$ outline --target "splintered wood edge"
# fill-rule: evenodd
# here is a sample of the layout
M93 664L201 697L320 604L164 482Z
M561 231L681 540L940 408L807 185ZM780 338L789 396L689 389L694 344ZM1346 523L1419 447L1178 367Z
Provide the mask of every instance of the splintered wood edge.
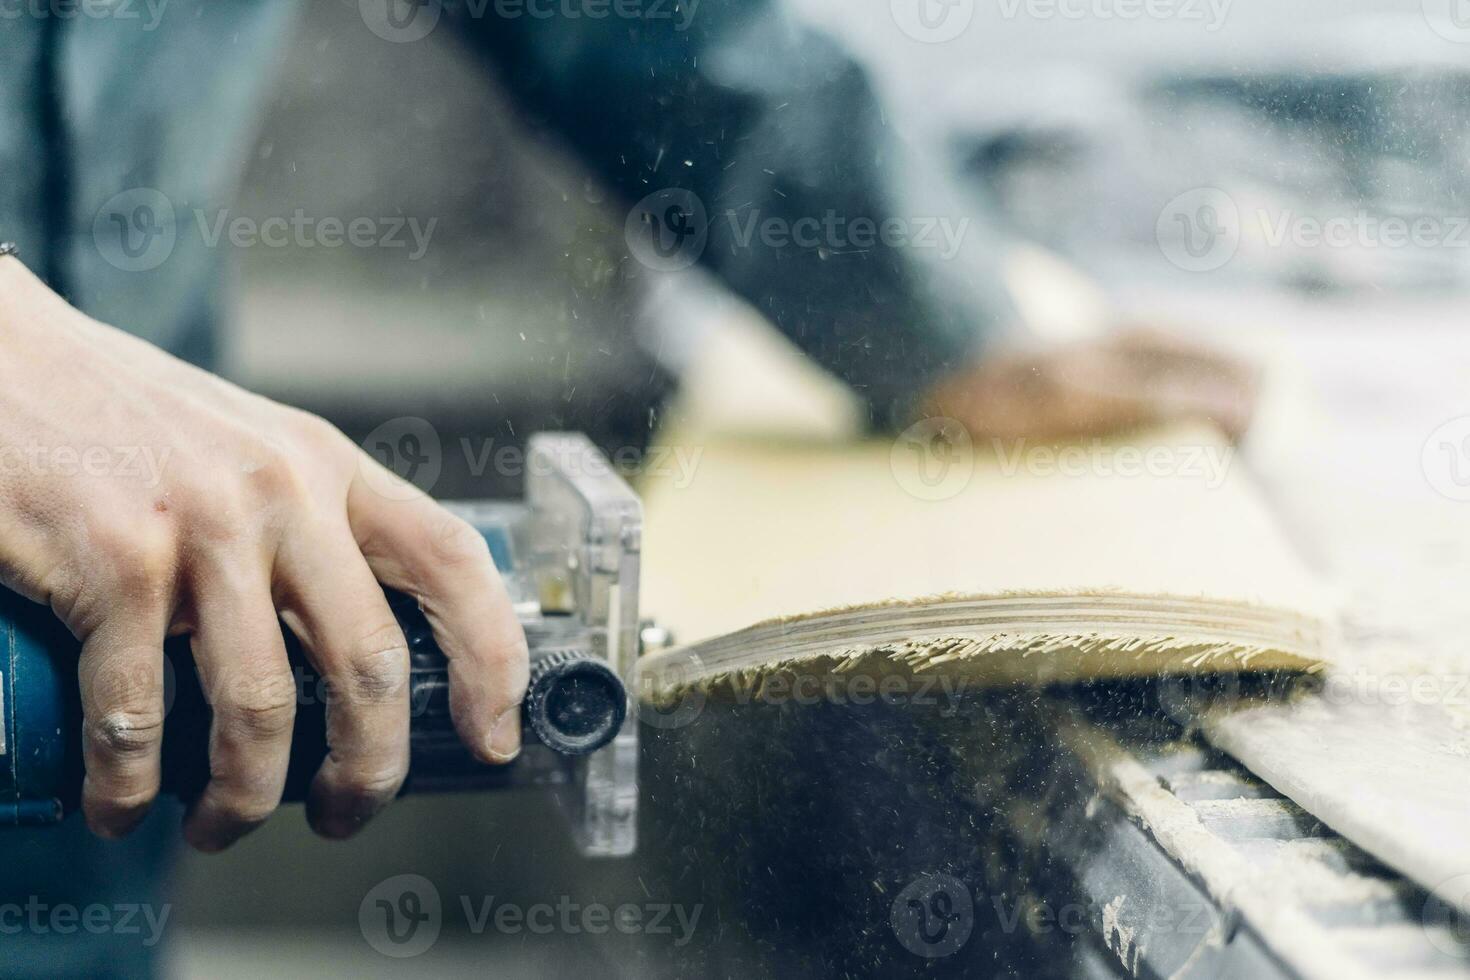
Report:
M1087 593L1012 593L876 603L768 621L725 636L648 656L639 661L635 689L641 699L655 705L680 700L692 690L712 695L757 693L770 680L791 675L832 677L938 674L981 686L1019 685L1180 673L1286 670L1316 673L1326 664L1329 628L1322 618L1292 610L1239 601L1094 591Z

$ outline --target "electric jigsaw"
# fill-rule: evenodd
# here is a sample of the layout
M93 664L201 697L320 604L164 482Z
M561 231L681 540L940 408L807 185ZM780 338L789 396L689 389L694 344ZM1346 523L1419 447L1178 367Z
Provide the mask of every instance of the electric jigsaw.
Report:
M640 502L606 459L581 434L547 433L529 439L525 499L447 503L483 534L506 584L530 648L530 681L523 705L523 750L513 762L499 767L481 763L463 747L449 719L448 665L414 599L388 590L387 595L407 639L411 661L411 762L402 794L529 787L551 792L559 801L579 850L590 856L630 855L636 844L637 725L629 719L626 686L640 640L638 593L642 519ZM82 776L81 710L77 678L78 644L47 608L0 589L0 825L54 824L79 805ZM194 670L187 638L175 638L165 646L166 709L161 792L188 800L198 795L207 781L210 708ZM287 630L286 639L297 687L298 704L284 802L302 801L325 752L325 687Z

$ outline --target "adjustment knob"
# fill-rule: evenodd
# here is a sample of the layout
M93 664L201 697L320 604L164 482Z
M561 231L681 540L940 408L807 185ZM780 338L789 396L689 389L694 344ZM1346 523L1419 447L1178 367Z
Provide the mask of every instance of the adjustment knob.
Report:
M627 714L627 692L620 677L601 660L582 650L560 650L538 656L532 664L527 692L523 705L524 717L540 741L554 751L567 755L586 755L608 744L619 732Z

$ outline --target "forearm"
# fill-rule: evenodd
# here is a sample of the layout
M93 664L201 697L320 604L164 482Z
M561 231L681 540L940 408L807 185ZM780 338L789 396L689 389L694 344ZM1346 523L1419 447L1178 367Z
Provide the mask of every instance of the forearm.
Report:
M456 23L470 43L491 56L525 109L555 130L631 203L674 187L693 192L702 234L684 266L698 258L805 350L868 398L877 425L901 419L928 384L972 358L988 330L1011 316L989 239L973 213L929 195L919 161L892 132L862 67L836 43L788 20L778 3L704 1L686 21L547 21L461 17Z
M996 276L997 260L977 216L936 194L924 161L894 133L864 72L836 43L809 33L798 33L774 78L753 53L782 43L772 24L762 24L727 42L731 61L743 67L727 71L722 81L751 99L750 121L713 193L707 264L799 345L868 399L876 426L902 422L931 383L977 356L984 339L1008 318L1008 303Z

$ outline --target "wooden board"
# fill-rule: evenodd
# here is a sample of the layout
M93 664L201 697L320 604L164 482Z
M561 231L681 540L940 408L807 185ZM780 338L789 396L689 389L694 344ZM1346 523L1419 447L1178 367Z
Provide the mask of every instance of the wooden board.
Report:
M1044 682L1178 670L1313 667L1325 657L1325 597L1287 545L1226 441L1204 426L1068 444L976 444L954 426L934 422L890 440L860 440L791 393L804 382L799 364L772 360L751 392L753 427L742 426L741 387L729 378L760 363L747 346L733 344L703 384L690 382L705 404L674 412L645 484L643 606L682 646L644 660L644 689L712 682L798 663L813 671L845 671L862 662L883 672L946 669L995 683ZM800 425L781 432L780 417L762 408L778 398Z

